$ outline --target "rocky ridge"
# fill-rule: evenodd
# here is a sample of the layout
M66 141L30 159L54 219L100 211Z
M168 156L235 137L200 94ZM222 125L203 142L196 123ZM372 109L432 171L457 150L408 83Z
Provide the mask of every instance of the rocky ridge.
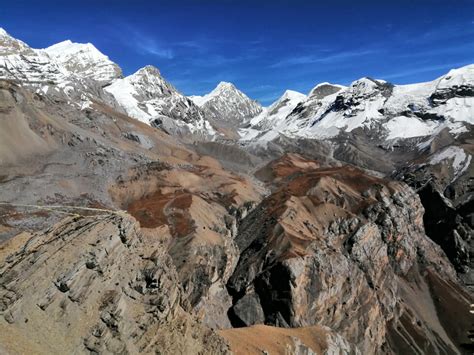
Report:
M91 43L83 44L77 43L73 43L69 40L67 40L49 47L43 50L51 57L55 59L60 65L69 71L78 75L84 78L90 78L105 86L115 80L122 77L122 72L119 66L111 61L108 57L103 54Z
M170 84L163 79L158 69L152 66L146 66L135 73L125 78L117 80L105 89L108 93L112 94L115 98L125 110L127 114L143 122L162 129L167 132L177 135L183 135L187 133L191 133L200 134L206 137L211 137L214 133L213 128L205 118L204 113L188 98L181 94Z
M379 141L395 141L417 137L431 137L447 127L454 135L468 131L473 122L470 110L472 98L472 88L474 84L474 65L469 65L462 68L456 69L431 82L407 85L394 85L385 81L365 78L354 81L348 88L327 83L319 85L308 94L308 99L297 106L284 120L285 124L272 127L274 138L280 134L294 137L321 138L335 138L342 134L359 130Z
M242 221L236 241L242 255L228 284L233 298L233 306L228 314L236 327L263 323L289 328L324 324L337 331L364 353L390 352L401 353L406 349L420 349L424 354L439 348L450 353L467 341L460 330L469 325L467 310L469 298L458 283L455 272L439 246L425 237L423 223L423 208L415 192L402 184L369 177L356 169L340 168L322 168L315 163L293 155L274 163L259 174L276 177L276 190ZM464 324L455 330L434 315L440 311L417 303L414 297L435 298L439 292L448 292L455 301L449 307L464 320L457 319ZM414 339L404 338L403 332L423 334L421 343ZM447 282L445 290L431 288L431 282ZM405 329L407 321L417 323L419 328ZM342 301L337 295L344 295Z

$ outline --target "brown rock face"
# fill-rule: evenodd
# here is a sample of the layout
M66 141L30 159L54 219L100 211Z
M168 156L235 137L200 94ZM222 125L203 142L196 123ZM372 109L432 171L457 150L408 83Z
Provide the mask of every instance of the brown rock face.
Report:
M234 325L240 326L260 323L259 317L249 318L248 314L264 314L265 323L285 327L298 327L324 324L340 333L364 353L391 352L418 349L426 353L433 349L444 349L446 353L456 352L467 338L461 339L439 314L444 311L431 301L446 293L458 301L443 305L452 312L459 307L458 313L467 325L469 296L462 292L453 269L440 248L425 236L423 226L423 209L417 195L404 184L386 181L371 177L354 168L320 168L307 162L306 169L293 169L297 164L286 157L266 168L278 177L274 193L268 197L242 222L236 241L241 253L239 262L228 284L235 304L229 313ZM430 287L434 280L449 280L449 285L442 289ZM415 330L419 337L407 337ZM416 329L408 329L408 324L416 324ZM298 157L298 165L303 164ZM242 310L243 302L247 308Z
M213 327L226 328L231 327L226 312L231 305L231 299L225 286L237 263L238 251L234 241L237 221L239 214L243 213L253 205L249 201L261 199L258 190L252 186L249 180L222 171L219 167L183 165L178 168L165 164L149 164L135 168L116 185L111 188L111 192L124 209L128 210L140 223L143 228L158 231L163 236L167 250L177 270L179 279L183 286L185 297L202 318L204 323Z
M148 235L142 234L133 218L123 214L108 214L99 216L68 218L44 232L33 235L22 248L4 246L3 255L8 251L13 253L6 258L2 257L0 305L3 316L0 322L2 345L6 351L15 353L21 349L31 353L71 353L75 352L110 353L187 353L197 351L219 354L226 351L226 345L216 334L198 323L184 310L188 305L183 296L177 273L158 235L152 233Z

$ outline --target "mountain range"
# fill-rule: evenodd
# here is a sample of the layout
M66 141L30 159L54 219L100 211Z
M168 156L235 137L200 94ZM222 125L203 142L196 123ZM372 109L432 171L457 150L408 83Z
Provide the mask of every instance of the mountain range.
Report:
M455 69L430 82L399 86L380 79L362 78L346 86L321 82L306 94L288 90L270 106L264 107L228 82L221 82L208 95L188 97L168 82L155 66L147 66L128 76L94 45L65 41L43 49L36 49L0 30L0 354L32 353L295 354L472 354L472 319L474 200L472 156L474 152L474 64Z

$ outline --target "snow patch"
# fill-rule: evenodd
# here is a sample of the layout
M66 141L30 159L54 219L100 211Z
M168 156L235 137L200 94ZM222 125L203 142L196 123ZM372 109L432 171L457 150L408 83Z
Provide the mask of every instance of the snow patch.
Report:
M426 136L432 134L437 128L438 124L432 121L423 121L413 117L399 116L393 118L387 122L386 127L388 131L388 135L386 139L406 138L410 138L422 136Z
M466 154L466 152L461 148L455 146L451 146L437 153L431 158L429 162L432 166L440 163L446 160L452 160L452 166L454 171L455 179L463 173L469 167L471 160L471 156Z

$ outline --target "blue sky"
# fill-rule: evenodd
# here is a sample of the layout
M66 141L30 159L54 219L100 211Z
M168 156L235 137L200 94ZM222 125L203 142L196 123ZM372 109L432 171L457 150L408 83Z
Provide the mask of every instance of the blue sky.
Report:
M456 0L341 1L335 0L322 2L297 0L251 1L247 0L127 1L47 1L2 0L0 8L0 26L37 49L67 39L78 42L90 42L122 67L125 74L130 74L149 63L158 67L166 79L187 95L208 93L220 81L230 81L253 98L267 104L278 98L288 88L306 93L319 82L328 81L345 85L365 75L398 83L407 83L431 80L453 68L474 62L474 0Z

